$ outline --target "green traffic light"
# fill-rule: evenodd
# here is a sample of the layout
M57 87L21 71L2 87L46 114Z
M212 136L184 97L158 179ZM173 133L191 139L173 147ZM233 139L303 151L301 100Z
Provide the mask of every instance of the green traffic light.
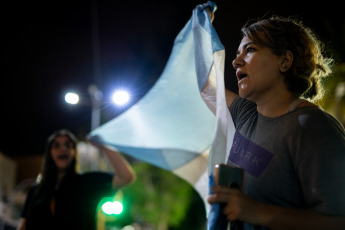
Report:
M121 202L117 201L112 201L114 202L109 201L107 202L105 202L102 206L102 210L105 214L110 215L114 214L116 215L121 214L123 210L123 206Z

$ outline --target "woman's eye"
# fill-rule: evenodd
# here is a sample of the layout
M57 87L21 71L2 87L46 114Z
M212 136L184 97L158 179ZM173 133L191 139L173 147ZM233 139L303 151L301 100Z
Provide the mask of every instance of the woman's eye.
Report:
M247 50L247 52L250 52L256 50L254 48L250 47L248 47Z
M63 143L58 142L54 142L52 145L53 150L54 149L57 149L61 147L62 146L63 146L69 149L72 148L74 148L74 146L72 142L68 141L66 142L61 142Z

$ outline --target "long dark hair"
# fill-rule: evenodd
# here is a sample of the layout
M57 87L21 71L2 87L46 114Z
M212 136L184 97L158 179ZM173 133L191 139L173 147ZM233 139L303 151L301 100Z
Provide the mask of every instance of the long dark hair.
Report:
M323 57L324 46L311 29L304 26L302 22L296 17L286 17L272 16L267 19L262 19L255 22L248 22L241 30L242 36L246 36L261 46L270 48L274 54L279 56L283 54L288 50L293 54L294 59L291 67L286 73L285 82L288 89L296 95L294 96L307 98L313 101L317 101L323 96L324 90L322 86L322 78L328 76L331 72L331 68L334 61L330 58Z
M66 136L73 143L73 147L76 151L77 139L73 133L65 129L61 129L51 134L47 140L44 164L43 164L41 177L36 191L36 196L43 196L49 199L52 197L57 180L57 168L51 155L51 151L53 143L56 138L60 136ZM66 173L66 177L76 174L76 159L75 157L69 166Z

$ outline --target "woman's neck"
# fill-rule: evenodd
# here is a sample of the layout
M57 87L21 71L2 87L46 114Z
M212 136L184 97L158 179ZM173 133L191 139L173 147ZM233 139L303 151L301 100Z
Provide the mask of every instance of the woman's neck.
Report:
M271 118L280 116L289 112L289 109L292 103L298 99L298 98L291 94L284 94L286 95L281 94L274 97L268 98L259 102L257 102L257 109L260 114L266 117L270 117Z
M57 180L55 186L56 189L59 188L61 182L64 177L65 177L66 173L65 171L58 171L57 176Z

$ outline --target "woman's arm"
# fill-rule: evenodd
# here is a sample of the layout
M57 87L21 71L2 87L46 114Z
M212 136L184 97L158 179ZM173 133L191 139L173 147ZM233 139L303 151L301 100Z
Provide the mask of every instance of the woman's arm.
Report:
M124 156L123 156L118 152L114 150L113 150L111 146L104 146L100 144L98 144L98 141L96 142L89 139L89 140L93 145L101 150L106 155L114 170L114 175L112 183L114 189L117 189L124 186L128 185L136 180L136 176L135 172L129 163ZM97 137L96 140L100 137Z
M226 99L227 107L230 107L235 98L238 97L238 94L235 93L227 89L225 89L225 95Z
M106 147L101 147L102 151L103 150L111 164L112 165L115 172L115 175L112 182L114 189L118 189L119 188L128 185L136 180L136 175L133 169L126 159L121 154L116 151Z
M345 216L327 216L316 212L312 210L306 210L294 209L272 205L268 205L254 200L237 189L233 189L219 186L215 186L213 190L215 193L209 196L208 201L210 203L226 203L224 210L223 210L229 221L240 220L250 224L264 226L273 230L292 230L290 229L299 230L341 230L345 229Z
M318 213L312 210L299 210L287 208L276 206L267 206L267 212L270 217L265 225L270 229L283 230L293 229L300 230L310 229L315 230L326 230L330 229L335 230L340 230L345 229L345 217L339 216L329 216Z
M207 100L205 101L213 113L215 113L215 108L214 108L209 104L214 104L216 100L216 94L215 90L216 86L216 82L213 80L215 82L211 82L210 78L206 83L203 89L203 90L209 88L213 90L209 90L211 95L211 100L210 98L211 103L207 103ZM230 106L236 97L239 95L225 88L225 94L227 107L231 107ZM206 10L209 15L211 22L212 23L215 17L215 15L213 11L212 13L208 7Z

